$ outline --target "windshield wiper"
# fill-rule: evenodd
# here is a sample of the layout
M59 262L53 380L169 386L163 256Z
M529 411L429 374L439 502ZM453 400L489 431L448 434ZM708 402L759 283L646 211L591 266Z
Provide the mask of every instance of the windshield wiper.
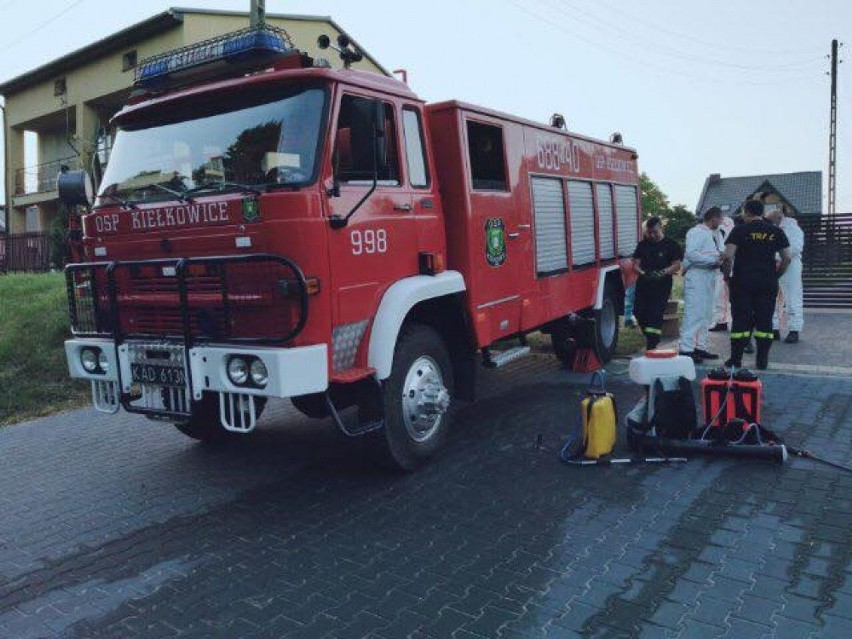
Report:
M188 194L190 190L185 188L182 192L170 188L158 183L154 183L147 186L156 188L168 193L174 196L178 199L183 202L191 203L194 201Z
M98 196L100 198L109 198L121 206L126 209L131 209L138 210L138 205L132 202L124 200L115 195L107 193L105 193Z
M254 186L236 182L215 180L209 180L199 184L192 188L186 190L184 194L196 193L207 190L215 190L219 192L223 192L227 189L239 189L246 193L250 193L257 196L261 195L263 192Z

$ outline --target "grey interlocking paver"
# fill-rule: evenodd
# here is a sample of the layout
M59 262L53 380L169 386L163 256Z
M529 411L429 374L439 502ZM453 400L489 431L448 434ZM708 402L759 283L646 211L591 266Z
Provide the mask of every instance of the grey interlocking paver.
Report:
M186 440L169 427L126 415L104 418L81 410L3 429L0 437L0 637L156 637L179 636L429 637L624 636L846 636L852 613L852 477L802 461L780 466L695 459L684 466L575 469L560 464L555 456L576 415L576 393L586 378L560 370L549 358L537 356L483 376L478 403L460 408L448 451L430 467L408 477L387 475L362 460L358 450L327 423L306 421L282 403L272 403L256 435L229 448L208 449ZM852 457L852 380L798 376L766 375L765 421L792 441L823 449L826 457L848 464ZM622 409L629 408L640 390L619 379L611 383Z

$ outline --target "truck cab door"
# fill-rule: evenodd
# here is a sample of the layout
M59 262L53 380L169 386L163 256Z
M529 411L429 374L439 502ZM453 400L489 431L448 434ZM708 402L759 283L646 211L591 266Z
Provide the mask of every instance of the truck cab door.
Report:
M328 199L328 217L345 218L357 206L356 210L343 228L330 228L328 232L334 327L346 327L345 332L366 330L367 322L374 314L381 296L390 284L417 272L417 238L412 211L411 191L405 187L400 167L400 139L396 104L381 100L381 110L384 116L384 134L380 142L385 148L386 164L379 167L375 190L368 195L373 185L376 155L374 126L375 98L345 93L340 98L334 130L332 161L333 180L339 189L339 195Z

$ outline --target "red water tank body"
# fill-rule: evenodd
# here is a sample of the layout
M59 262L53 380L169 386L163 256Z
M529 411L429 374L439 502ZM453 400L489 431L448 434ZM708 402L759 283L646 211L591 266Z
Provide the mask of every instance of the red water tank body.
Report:
M714 379L708 376L700 384L701 401L704 424L716 427L724 426L729 420L737 418L742 419L749 423L761 423L761 414L762 384L760 380L744 381L727 379Z

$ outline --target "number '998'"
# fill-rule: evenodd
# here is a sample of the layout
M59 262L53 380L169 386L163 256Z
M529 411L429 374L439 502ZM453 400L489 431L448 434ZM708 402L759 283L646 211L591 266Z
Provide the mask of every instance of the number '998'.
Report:
M357 230L353 230L350 235L352 249L353 255L383 253L387 253L387 233L385 229L372 230L371 228L363 231Z

